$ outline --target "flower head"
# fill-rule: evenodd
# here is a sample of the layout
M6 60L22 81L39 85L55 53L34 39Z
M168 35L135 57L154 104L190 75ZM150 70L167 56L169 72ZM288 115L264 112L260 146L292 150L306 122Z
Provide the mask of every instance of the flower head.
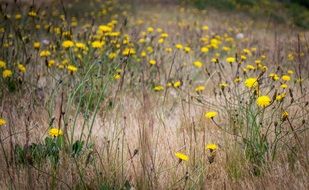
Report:
M188 161L189 159L190 158L186 155L182 153L178 152L176 152L175 155L178 159L179 158L180 161L184 160L182 161Z
M149 60L149 64L151 65L155 65L156 64L156 60L152 59L153 60Z
M77 70L77 69L78 68L73 65L68 65L67 70L68 70L70 74L74 74Z
M95 41L91 43L91 45L93 48L97 48L98 49L103 47L104 43L104 42L99 41Z
M0 127L6 125L6 120L2 118L0 118Z
M264 108L268 106L269 104L270 106L271 100L269 96L259 96L256 101L256 104L261 107Z
M249 78L245 80L245 85L246 87L251 88L256 87L258 84L257 78Z
M4 61L0 60L0 68L5 68L6 67L6 63Z
M291 79L291 77L287 75L284 75L280 78L284 81L290 81Z
M22 73L25 73L26 71L26 67L22 64L18 64L17 66L19 71Z
M205 115L206 118L212 119L216 116L217 116L218 113L214 111L209 111L211 112L206 112Z
M218 148L216 144L208 144L206 145L206 149L207 149L211 151L213 151L217 149Z
M199 61L195 61L193 64L195 67L200 68L203 66L203 63Z
M179 88L182 84L181 81L177 81L173 83L173 87L175 88Z
M49 131L49 135L52 137L57 137L63 135L63 133L61 129L55 128L51 128Z
M64 42L63 40L62 46L67 49L68 48L73 47L74 46L74 42L70 40L65 40Z
M11 77L13 73L12 72L11 70L7 69L5 69L2 74L3 78L7 78Z
M164 89L165 88L161 85L158 85L153 88L155 91L163 91Z
M227 59L226 57L226 62L231 63L235 62L237 60L233 57L228 57Z
M198 85L195 89L195 91L199 93L200 92L201 92L205 90L205 86L201 85L199 87Z
M40 52L40 57L47 57L51 55L50 51L46 50L44 50Z

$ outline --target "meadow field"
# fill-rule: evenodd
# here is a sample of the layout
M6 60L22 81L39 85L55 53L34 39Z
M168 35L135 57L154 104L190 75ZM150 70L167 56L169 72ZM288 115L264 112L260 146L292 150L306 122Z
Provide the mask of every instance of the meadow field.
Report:
M0 189L20 190L55 189L145 190L150 189L168 190L189 189L257 189L304 190L309 189L309 135L308 131L309 105L309 10L305 6L267 0L228 0L224 1L204 0L86 0L2 0L0 13Z

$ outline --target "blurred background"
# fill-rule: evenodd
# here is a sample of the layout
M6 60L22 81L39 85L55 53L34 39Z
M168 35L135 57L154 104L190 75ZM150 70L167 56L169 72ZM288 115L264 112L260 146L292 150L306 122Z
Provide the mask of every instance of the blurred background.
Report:
M266 17L280 23L288 23L292 22L297 26L304 29L309 29L309 0L122 0L122 2L138 4L141 3L158 4L156 3L165 4L180 4L184 5L193 6L199 9L217 9L221 11L230 12L238 12L247 14L247 15L257 19L262 17L263 19Z

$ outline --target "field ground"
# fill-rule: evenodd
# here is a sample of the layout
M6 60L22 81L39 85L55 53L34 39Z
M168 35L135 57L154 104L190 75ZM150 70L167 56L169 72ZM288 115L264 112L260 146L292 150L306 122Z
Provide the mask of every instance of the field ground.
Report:
M240 12L225 12L210 8L199 10L190 5L141 1L124 2L110 1L75 1L51 1L33 5L30 1L1 3L0 95L1 99L0 116L0 186L4 189L302 189L309 189L308 172L308 112L309 41L308 30L299 28L292 23L278 23L265 16L257 19Z

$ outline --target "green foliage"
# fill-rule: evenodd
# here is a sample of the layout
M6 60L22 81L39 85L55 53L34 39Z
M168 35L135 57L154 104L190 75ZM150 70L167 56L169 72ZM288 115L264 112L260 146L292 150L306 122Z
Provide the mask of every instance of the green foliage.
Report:
M213 8L226 11L241 11L246 13L254 18L258 18L265 17L266 14L273 20L281 23L286 22L290 19L295 25L305 29L309 29L309 15L308 4L304 1L294 1L290 2L286 1L278 2L280 1L258 0L195 0L191 2L195 7L200 9ZM290 18L285 18L287 14ZM278 13L278 8L280 10Z
M61 151L65 151L64 143L64 139L63 136L59 136L54 138L48 137L46 137L43 143L35 144L37 143L32 143L30 146L26 147L27 146L21 147L23 146L17 145L15 147L15 154L16 162L19 164L25 165L29 164L34 165L40 165L48 161L52 164L53 167L57 167L58 164L60 160L61 155ZM84 145L84 141L80 141L78 140L73 143L73 144L70 149L69 153L72 157L77 158L80 156L85 148Z

